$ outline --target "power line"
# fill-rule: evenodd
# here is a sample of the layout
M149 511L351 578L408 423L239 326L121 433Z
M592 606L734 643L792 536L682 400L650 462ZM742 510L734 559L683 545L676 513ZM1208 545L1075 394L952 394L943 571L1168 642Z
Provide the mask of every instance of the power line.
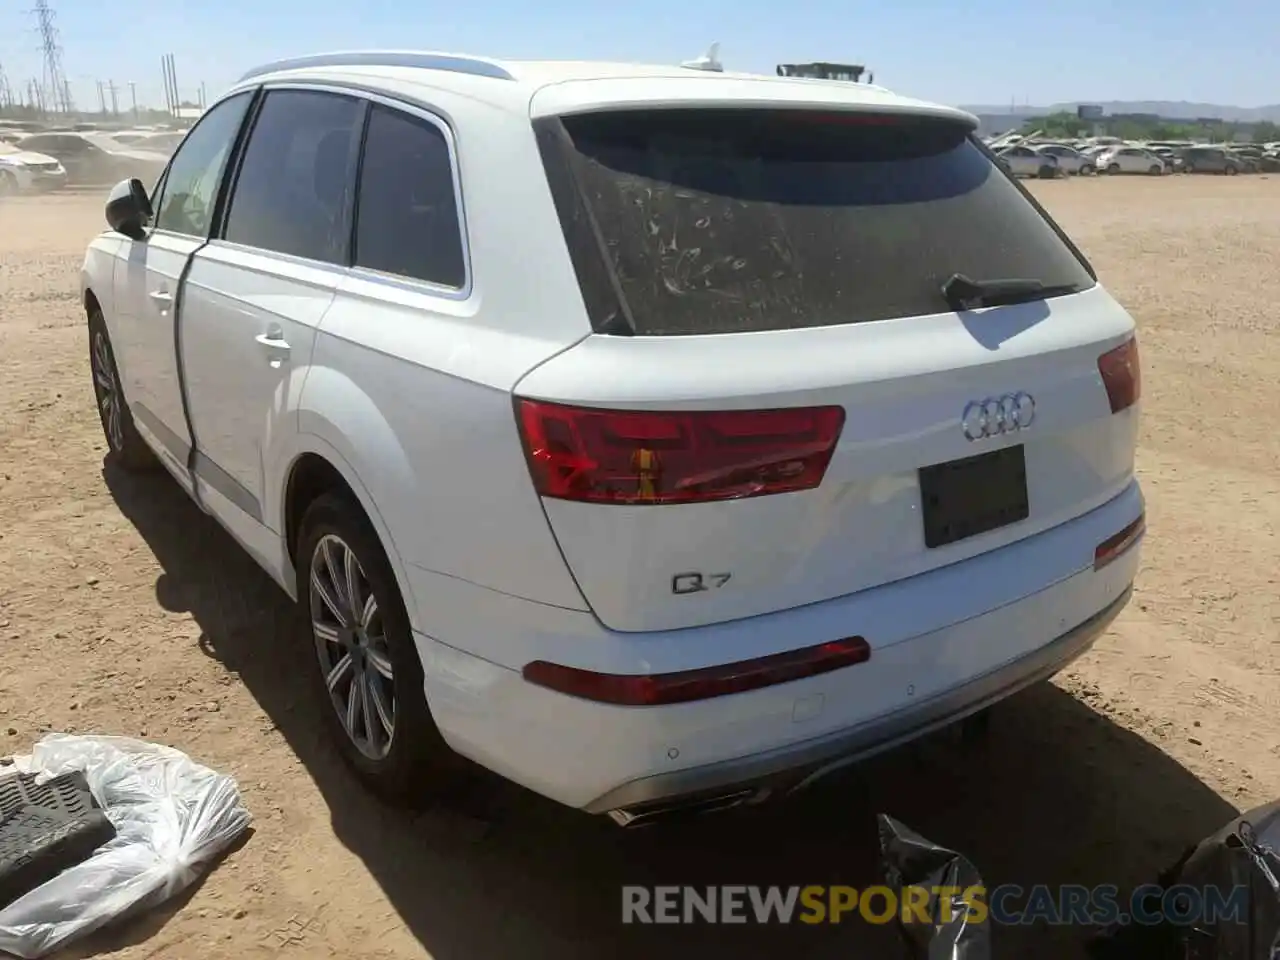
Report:
M32 12L36 18L40 34L44 68L43 84L53 104L58 105L63 112L70 113L73 109L69 86L62 63L62 53L58 31L55 25L55 16L47 0L36 0L36 6Z

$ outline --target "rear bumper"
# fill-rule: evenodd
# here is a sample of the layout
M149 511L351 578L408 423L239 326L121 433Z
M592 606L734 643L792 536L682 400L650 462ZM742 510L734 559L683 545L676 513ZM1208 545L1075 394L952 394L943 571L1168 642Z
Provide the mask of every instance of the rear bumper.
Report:
M452 582L447 593L420 579L422 609L440 610L441 638L414 634L423 663L427 697L442 734L456 751L516 782L569 806L595 812L640 808L765 780L791 787L845 763L900 744L968 715L1052 674L1085 651L1127 602L1137 570L1141 540L1099 571L1092 566L1094 548L1141 515L1142 497L1136 483L1094 511L1033 537L915 577L826 602L721 625L648 634L620 634L605 630L590 614L522 601ZM525 682L515 664L541 659L610 672L657 673L703 665L713 651L721 663L819 643L856 633L873 645L870 661L822 675L714 699L656 707L621 707L568 696Z
M712 795L750 786L796 789L844 766L904 744L974 714L1035 683L1050 678L1089 649L1130 600L1133 588L1129 588L1106 608L1043 647L927 701L904 708L848 730L755 755L633 781L615 789L586 805L587 812L600 813L623 809L639 815L648 804L660 805L674 797L694 799L701 794Z

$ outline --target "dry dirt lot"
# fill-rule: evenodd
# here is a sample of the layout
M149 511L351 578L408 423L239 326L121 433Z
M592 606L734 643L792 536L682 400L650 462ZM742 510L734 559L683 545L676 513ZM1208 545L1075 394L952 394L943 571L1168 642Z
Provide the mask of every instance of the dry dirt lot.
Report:
M1146 408L1139 463L1149 502L1149 537L1135 601L1094 651L1067 674L998 707L988 743L963 749L949 733L881 758L780 804L689 825L626 833L506 786L485 789L447 809L412 816L383 809L358 789L326 746L302 677L312 666L285 598L164 475L139 481L106 471L88 375L85 327L74 289L82 249L101 223L99 196L69 195L0 205L0 753L24 751L46 730L109 732L169 743L238 778L256 821L254 834L190 894L168 908L95 937L72 955L129 958L502 958L694 956L850 958L892 956L888 930L857 924L825 929L625 928L618 924L623 883L869 883L875 876L873 813L883 809L975 859L988 883L1140 883L1239 809L1280 795L1278 529L1280 522L1280 355L1273 354L1280 289L1280 177L1060 181L1032 185L1140 322ZM996 933L999 956L1078 957L1079 930L1005 928Z

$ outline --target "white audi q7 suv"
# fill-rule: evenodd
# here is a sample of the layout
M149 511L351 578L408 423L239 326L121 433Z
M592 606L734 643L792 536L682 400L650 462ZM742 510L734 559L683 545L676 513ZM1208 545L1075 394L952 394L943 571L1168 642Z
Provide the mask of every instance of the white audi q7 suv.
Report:
M126 180L109 196L106 232L90 243L81 278L95 391L112 459L132 470L158 462L305 608L313 636L308 660L340 748L363 780L385 796L410 802L449 780L459 754L562 803L634 824L680 808L719 808L799 786L836 767L967 716L1056 671L1086 650L1131 596L1145 513L1133 467L1141 382L1134 324L1067 237L975 138L973 116L862 84L629 65L500 61L423 52L326 54L273 64L248 74L204 113L153 188Z

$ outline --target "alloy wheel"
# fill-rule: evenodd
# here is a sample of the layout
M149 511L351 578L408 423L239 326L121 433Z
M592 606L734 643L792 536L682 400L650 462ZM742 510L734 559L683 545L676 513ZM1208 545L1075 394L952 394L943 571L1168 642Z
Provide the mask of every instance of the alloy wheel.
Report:
M396 707L393 670L381 611L368 580L353 550L340 537L328 533L317 542L310 563L310 611L315 648L330 699L346 734L363 756L376 761L386 758L395 735Z
M91 354L91 364L95 393L103 425L112 450L118 453L124 446L124 436L121 395L115 373L110 344L105 333L99 330L94 332Z

